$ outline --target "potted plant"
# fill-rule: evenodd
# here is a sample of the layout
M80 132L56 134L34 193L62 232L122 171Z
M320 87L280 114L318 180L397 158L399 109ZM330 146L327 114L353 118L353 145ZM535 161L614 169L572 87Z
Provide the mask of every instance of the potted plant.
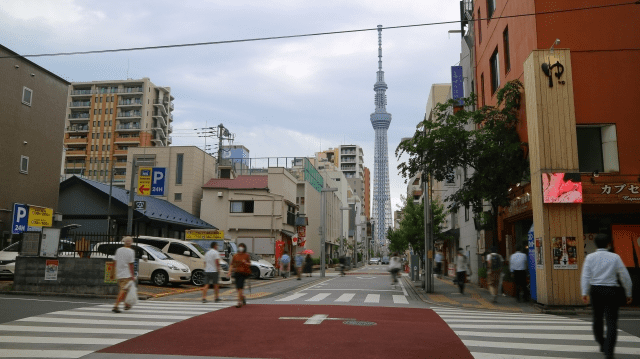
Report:
M485 268L479 268L478 271L478 275L480 283L481 288L486 288L488 287L487 280L487 269Z

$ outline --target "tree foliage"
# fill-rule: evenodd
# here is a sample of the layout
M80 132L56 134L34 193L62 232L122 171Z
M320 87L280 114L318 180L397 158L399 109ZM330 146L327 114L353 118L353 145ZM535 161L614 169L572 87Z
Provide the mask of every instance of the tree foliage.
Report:
M415 204L412 199L407 199L403 208L402 207L403 216L398 229L389 228L387 236L389 240L389 248L391 252L403 252L409 248L412 248L414 252L422 258L424 251L425 238L424 237L424 203ZM448 238L443 232L445 220L447 212L443 204L433 200L431 204L432 213L434 240L443 240Z
M520 104L522 84L517 79L506 84L497 93L498 106L486 106L473 110L467 110L476 107L476 98L474 94L467 98L463 99L465 107L454 113L453 107L459 105L455 99L436 106L434 118L430 121L426 118L421 122L412 138L402 141L395 151L398 158L404 153L410 154L408 161L400 163L398 167L404 178L409 178L423 171L432 175L435 180L443 181L451 176L457 168L470 168L474 170L457 191L445 199L450 203L449 209L456 210L462 206L470 206L476 214L483 212L483 201L489 201L495 214L499 206L505 207L509 205L508 189L514 184L522 181L528 174L528 161L526 157L526 144L521 142L516 129Z

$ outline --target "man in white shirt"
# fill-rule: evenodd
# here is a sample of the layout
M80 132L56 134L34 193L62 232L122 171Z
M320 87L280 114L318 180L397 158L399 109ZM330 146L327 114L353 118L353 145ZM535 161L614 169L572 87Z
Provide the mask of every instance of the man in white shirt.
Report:
M438 278L442 278L442 272L443 256L440 250L438 250L435 255L436 271L435 271L437 275Z
M517 251L511 255L509 263L511 273L513 275L516 293L516 298L519 303L521 300L520 294L522 291L522 299L526 300L527 261L527 256L523 252L522 246L518 246Z
M617 326L619 306L622 304L617 292L619 279L624 289L627 305L632 303L632 282L630 276L619 255L609 252L607 248L610 244L609 235L599 234L593 239L598 248L596 252L587 255L584 262L581 279L581 289L584 303L587 304L591 298L593 318L593 328L595 339L600 345L600 351L604 353L608 359L613 357L614 349L617 337ZM606 319L607 333L605 338L603 334L603 314Z
M211 248L205 255L205 270L204 274L205 278L205 282L202 291L202 302L207 303L206 294L211 284L214 288L215 302L219 302L219 284L218 284L220 268L220 255L217 249L217 242L213 241L211 244Z
M111 310L115 313L120 313L118 307L120 302L123 301L129 289L125 289L125 288L129 282L135 280L134 268L135 254L134 250L131 247L133 240L129 235L123 238L124 246L117 249L114 258L115 263L116 277L120 290L113 309ZM132 307L126 304L124 310L128 310Z

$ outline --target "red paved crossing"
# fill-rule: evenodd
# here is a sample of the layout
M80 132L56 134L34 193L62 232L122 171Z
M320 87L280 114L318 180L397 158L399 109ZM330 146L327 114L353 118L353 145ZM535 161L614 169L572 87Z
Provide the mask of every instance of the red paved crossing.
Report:
M471 354L461 341L437 314L427 309L338 306L282 305L249 305L240 309L233 307L192 318L99 351L104 353L209 356L261 358L332 358L341 357L364 358L441 358L472 359Z

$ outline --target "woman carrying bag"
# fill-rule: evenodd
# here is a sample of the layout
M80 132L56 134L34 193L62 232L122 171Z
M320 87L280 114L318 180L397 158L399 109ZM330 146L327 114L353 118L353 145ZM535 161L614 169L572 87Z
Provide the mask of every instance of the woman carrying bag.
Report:
M246 300L243 294L244 282L251 274L250 261L250 257L248 253L246 253L246 245L241 242L238 246L238 252L233 256L230 267L229 272L233 276L238 294L238 303L235 307L239 308L246 304Z

